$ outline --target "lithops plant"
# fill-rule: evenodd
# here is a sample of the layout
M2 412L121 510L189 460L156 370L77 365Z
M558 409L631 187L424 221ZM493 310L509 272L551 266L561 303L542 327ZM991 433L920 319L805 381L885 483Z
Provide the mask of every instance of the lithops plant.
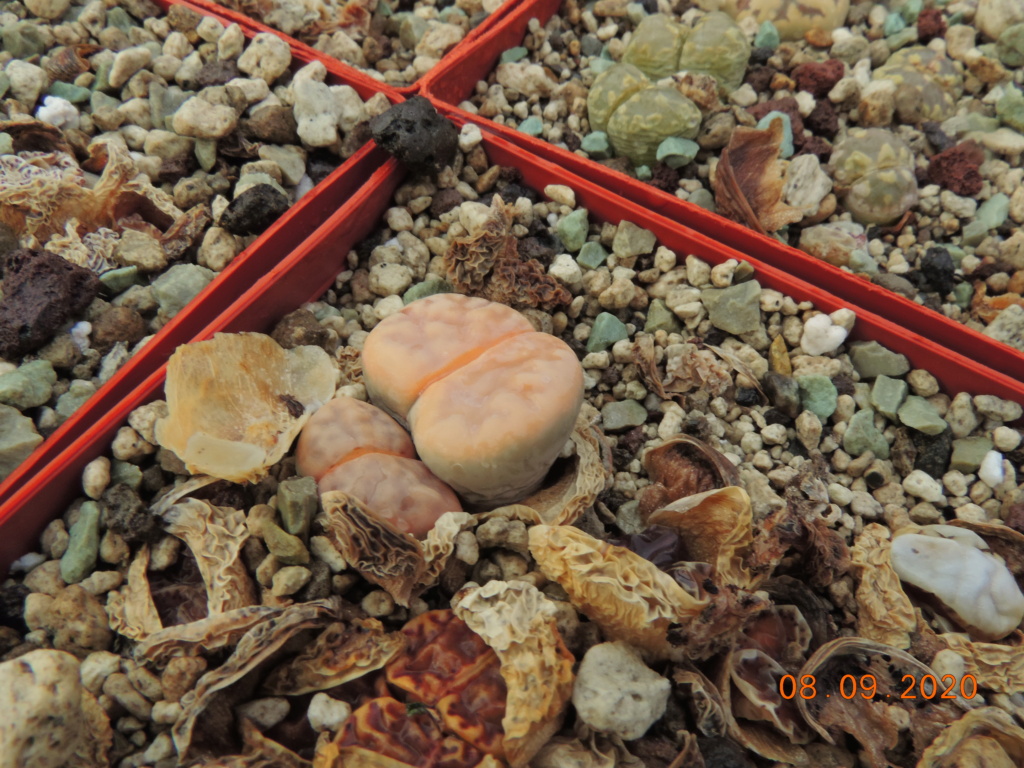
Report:
M742 83L751 52L750 44L739 26L725 13L713 12L701 18L682 44L677 70L712 75L723 91L732 92Z
M562 340L536 331L522 315L503 305L457 294L440 294L416 301L379 324L367 337L363 350L364 379L371 400L409 426L418 455L431 471L472 504L491 507L520 500L538 487L571 435L583 398L582 370L574 353Z
M846 138L837 144L830 159L837 191L842 197L844 204L855 220L863 224L888 224L897 220L918 201L918 189L914 166L914 153L904 141L885 128L851 129Z
M850 5L849 0L726 0L721 5L721 9L737 20L752 18L758 23L769 21L775 25L782 40L800 40L810 31L815 29L830 32L844 24Z
M638 68L650 78L658 79L672 75L678 70L676 65L683 43L689 32L688 28L678 23L666 14L654 14L644 18L634 31L629 43L623 53L622 61Z
M954 113L956 104L953 94L961 91L963 78L950 59L941 53L924 46L916 46L894 52L884 65L874 71L873 80L885 79L893 81L897 85L896 102L901 122L943 121Z

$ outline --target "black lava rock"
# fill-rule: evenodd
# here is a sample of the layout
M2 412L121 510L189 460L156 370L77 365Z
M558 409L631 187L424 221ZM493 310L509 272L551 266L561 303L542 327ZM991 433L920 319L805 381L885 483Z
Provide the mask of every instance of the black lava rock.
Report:
M951 430L947 428L944 432L934 436L930 436L915 430L910 430L910 435L914 446L917 452L914 468L922 470L934 478L939 479L944 475L948 468L952 452L952 443L953 439Z
M129 544L136 544L155 541L162 534L159 518L150 512L133 489L128 485L119 483L109 488L102 494L101 501L104 507L107 526L110 530L119 535Z
M16 358L44 346L70 320L81 315L96 296L101 285L96 275L89 270L72 264L59 256L44 250L18 249L7 254L0 264L0 276L3 282L3 298L0 302L0 357Z
M920 270L926 280L936 291L944 296L952 291L955 283L954 279L955 265L948 251L941 247L932 247L927 250L921 261Z
M196 74L192 82L192 88L201 89L212 86L224 85L233 79L243 76L234 60L215 60L205 63Z
M290 202L282 192L268 184L257 184L247 189L230 203L221 216L220 226L236 235L257 235L262 233L288 209Z
M736 391L735 399L737 404L741 406L748 407L758 405L760 401L760 395L754 388L739 387Z
M426 97L414 96L372 119L369 123L373 138L378 145L414 172L427 173L436 173L453 162L458 146L458 131L452 122L441 116Z
M23 619L25 598L32 591L22 584L13 583L6 586L0 587L0 626L7 626L21 633L26 633L28 628Z
M764 377L762 384L765 392L773 408L791 418L796 418L802 410L798 384L793 378L774 372L768 372Z
M338 167L339 163L337 156L325 150L316 150L310 152L307 161L307 172L314 184L318 184L333 172Z

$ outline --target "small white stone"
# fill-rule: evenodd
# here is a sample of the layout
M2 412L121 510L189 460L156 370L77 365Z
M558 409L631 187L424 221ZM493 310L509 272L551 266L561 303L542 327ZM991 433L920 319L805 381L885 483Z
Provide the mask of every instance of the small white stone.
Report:
M25 0L24 6L33 14L47 20L57 20L65 14L70 6L70 0Z
M905 492L915 497L932 503L945 500L942 484L922 470L913 470L903 481L902 486Z
M781 424L769 424L760 431L765 444L770 445L781 445L786 442L787 432L786 427Z
M729 98L731 102L741 107L750 107L757 103L758 95L752 86L748 83L744 83L730 94Z
M336 731L344 724L351 714L351 706L347 703L333 698L324 692L319 692L312 698L307 712L307 716L311 726L315 732L330 731Z
M80 666L80 675L83 686L96 696L102 690L103 684L108 677L120 670L121 657L116 654L106 651L96 651L89 654L82 662Z
M207 42L215 43L223 34L225 30L224 25L215 18L205 15L196 27L196 32L200 38Z
M461 129L458 140L459 147L462 152L467 153L472 150L482 142L482 133L480 128L474 123L465 123Z
M543 191L545 196L557 203L575 208L576 200L574 191L569 186L554 184L548 184Z
M172 120L173 130L180 135L203 139L220 139L232 132L237 124L238 116L232 108L224 105L212 104L199 97L192 97L184 102L175 113Z
M559 254L553 259L548 271L551 276L563 282L576 294L582 286L582 269L575 259L569 254Z
M258 33L246 49L239 57L237 63L240 70L255 77L259 77L271 84L288 69L291 62L291 53L289 45L276 35L269 33Z
M146 441L131 427L126 426L120 428L112 443L112 453L115 459L131 462L137 462L145 456L155 452L156 447Z
M1001 426L993 430L992 438L994 446L998 451L1007 452L1015 450L1021 444L1021 435L1018 430L1005 426Z
M805 353L816 356L825 354L835 351L845 340L849 331L841 325L836 325L830 315L818 314L805 322L800 344Z
M93 499L98 499L106 489L110 481L110 459L104 456L100 456L87 464L83 471L82 479L83 489L87 496Z
M986 453L981 463L978 473L978 478L992 489L996 488L1005 480L1005 473L1003 465L1003 455L998 451L993 450Z
M36 119L59 128L74 129L79 126L79 111L71 102L63 98L48 95L43 98L43 105L36 110Z
M382 297L402 294L411 285L413 277L411 269L405 265L398 263L380 263L371 268L369 274L369 289L375 294Z
M272 594L277 597L289 596L294 594L307 584L312 575L310 570L302 566L286 566L275 573L272 580Z
M112 88L121 88L136 73L152 61L152 53L149 48L142 46L136 46L119 51L115 57L109 75L109 83Z
M590 648L583 658L573 688L573 703L580 718L593 729L613 734L625 740L639 739L664 714L671 687L669 681L646 666L637 651L626 642L603 642Z
M13 59L6 66L4 70L10 81L10 94L25 107L30 110L35 104L43 90L49 86L49 76L41 67L18 59Z
M281 722L288 714L290 707L288 699L281 697L270 697L254 700L238 706L235 710L239 717L250 719L264 731L273 727Z

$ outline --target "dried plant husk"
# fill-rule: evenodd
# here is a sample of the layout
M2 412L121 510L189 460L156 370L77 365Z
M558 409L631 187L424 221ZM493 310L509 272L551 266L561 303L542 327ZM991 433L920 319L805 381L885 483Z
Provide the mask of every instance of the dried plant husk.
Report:
M461 590L453 600L453 611L494 650L500 661L500 672L507 688L505 711L502 721L504 757L513 768L525 767L538 751L560 728L567 704L572 694L574 657L566 648L556 626L556 610L554 604L531 584L519 581L507 582L494 580L483 586Z
M301 653L273 671L263 685L264 690L271 695L296 695L329 689L381 668L405 646L405 637L400 633L387 633L380 622L374 619L357 619L346 624L339 622L330 625Z
M153 632L139 642L135 649L135 656L163 667L173 657L195 655L200 652L209 652L235 645L238 640L258 624L279 614L284 608L273 606L252 605L209 616L196 621L169 627Z
M303 630L322 626L336 620L341 610L340 597L330 598L289 606L274 617L258 624L247 632L238 642L231 655L224 664L204 674L192 689L181 698L182 711L171 732L175 747L181 759L187 758L192 743L197 720L217 693L239 681L248 674L273 659L285 644Z
M775 604L767 610L749 621L744 628L742 643L752 645L787 667L797 668L803 664L812 640L812 631L799 608L793 605Z
M851 561L858 578L858 586L855 594L858 606L857 617L857 632L861 637L901 649L910 648L911 634L916 631L917 621L913 605L903 590L899 577L890 562L891 535L888 528L875 522L864 527L851 550Z
M283 457L311 414L334 395L336 368L327 353L319 347L303 346L284 351L271 337L255 333L217 334L212 339L179 346L168 362L165 389L169 414L157 422L155 432L158 443L176 454L193 474L205 474L234 482L254 482L265 476L269 468Z
M820 647L795 676L797 681L812 675L816 694L805 699L798 694L794 699L807 723L831 745L842 732L852 736L864 747L865 763L872 768L887 768L891 765L885 751L895 747L909 715L913 750L919 755L942 729L958 718L965 705L962 701L931 699L922 707L922 699L901 699L909 678L920 682L925 675L935 675L932 669L903 650L865 638L843 637L831 641ZM844 677L852 677L861 687L850 700L841 694L840 686ZM877 687L875 698L864 698L862 693L873 685Z
M686 435L680 435L647 450L643 458L643 465L652 483L639 494L639 513L644 520L654 511L685 497L739 484L738 470L724 455L700 439Z
M12 120L0 120L0 132L6 133L12 138L12 150L15 154L25 152L44 153L63 153L70 156L72 152L71 148L61 130L55 126L43 122L39 120L23 117Z
M1007 713L997 707L984 707L967 712L962 718L948 726L925 750L916 768L1013 768L1024 764L1024 730L1017 725Z
M707 737L725 737L729 724L729 717L726 703L716 685L698 669L688 662L684 661L672 672L672 680L676 684L678 697L687 703L692 712L693 718L700 733Z
M91 65L85 59L105 49L101 46L93 44L74 44L60 47L49 56L43 68L52 81L72 82L81 74L89 70Z
M708 590L703 587L710 576L710 566L698 563L680 564L675 578L627 548L606 543L572 527L536 525L529 530L530 551L542 572L565 589L573 605L598 625L606 638L630 643L651 659L703 659L730 645L748 617L768 607L762 597L729 586Z
M207 590L207 610L212 615L259 603L256 587L240 555L244 543L249 536L245 515L242 511L226 507L217 507L206 501L189 498L170 506L162 515L167 532L183 540L188 546L195 558Z
M153 601L147 574L150 558L150 549L148 544L142 544L129 567L126 579L121 588L108 593L106 609L112 630L131 640L144 640L163 629L163 625Z
M805 582L788 575L775 576L761 586L768 594L776 606L787 605L796 607L811 633L811 638L805 651L817 647L838 636L838 628L831 614L835 609L832 603L820 596Z
M109 753L113 743L114 736L108 715L94 695L83 687L81 694L80 706L83 724L80 738L73 757L68 764L70 768L106 768L109 764Z
M959 633L945 633L938 636L947 647L963 659L965 666L964 673L975 676L979 687L989 689L998 693L1012 694L1024 691L1024 654L1018 646L972 641L968 635Z

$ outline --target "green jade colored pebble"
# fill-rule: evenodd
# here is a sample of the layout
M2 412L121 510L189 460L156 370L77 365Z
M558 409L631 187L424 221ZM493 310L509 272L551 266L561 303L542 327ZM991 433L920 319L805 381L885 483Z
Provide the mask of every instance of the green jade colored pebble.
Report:
M605 159L611 156L611 149L607 134L602 131L596 131L583 137L581 147L591 158L596 160Z
M899 409L908 395L908 386L905 381L880 374L875 380L870 396L871 405L879 412L891 420L895 420Z
M588 352L597 352L606 350L616 342L628 338L628 331L624 323L608 312L602 312L595 319L586 347Z
M795 153L792 125L789 115L781 111L773 110L762 117L757 123L756 128L760 130L768 130L775 119L781 120L783 129L783 136L779 152L780 157L785 158L791 157Z
M88 576L94 569L98 558L100 543L100 518L101 510L98 503L90 500L83 503L79 510L78 518L69 531L68 547L60 561L60 576L67 584L76 584Z
M514 63L526 58L529 52L524 46L518 46L506 50L501 54L500 63Z
M556 232L566 250L570 252L578 252L583 246L586 239L589 227L588 213L586 209L577 209L560 220L556 227Z
M608 257L608 253L600 243L595 241L590 241L583 244L576 259L579 265L591 269L596 269L605 264Z
M898 410L898 416L901 423L908 427L932 436L941 434L948 427L947 423L939 414L935 407L927 399L912 395L907 397L905 401Z
M672 168L680 168L693 161L700 148L698 144L691 140L678 137L668 137L657 148L656 159L660 162L664 162Z
M857 457L869 450L873 452L876 457L884 460L889 457L889 446L883 434L874 424L874 411L870 409L864 409L855 413L849 420L847 429L843 437L843 449L852 456Z
M518 125L518 130L523 133L530 136L536 137L540 136L543 130L543 123L540 117L534 116L529 116Z
M828 377L823 375L805 375L796 378L799 389L802 408L815 414L823 423L836 411L838 392L836 387Z
M654 333L658 331L664 331L668 333L680 332L681 325L678 319L673 312L669 310L662 299L654 299L650 304L648 308L648 312L644 328L644 333Z
M607 431L613 432L640 426L645 423L648 415L646 409L639 403L634 400L626 400L622 401L611 401L601 408L603 429Z
M764 20L759 26L754 39L754 48L767 48L773 50L779 47L781 41L779 33L775 25L769 20Z

